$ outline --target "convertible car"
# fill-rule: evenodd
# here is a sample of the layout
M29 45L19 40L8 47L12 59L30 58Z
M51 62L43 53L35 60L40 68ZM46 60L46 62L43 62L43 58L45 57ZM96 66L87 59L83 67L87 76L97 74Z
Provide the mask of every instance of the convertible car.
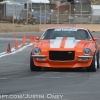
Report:
M89 30L84 28L70 27L62 26L60 27L55 27L49 28L44 32L40 38L38 37L35 38L36 40L33 45L31 52L30 59L30 67L31 71L40 71L42 67L55 68L86 68L86 71L89 71L96 72L96 71L99 67L99 49L98 38L93 37L93 36Z

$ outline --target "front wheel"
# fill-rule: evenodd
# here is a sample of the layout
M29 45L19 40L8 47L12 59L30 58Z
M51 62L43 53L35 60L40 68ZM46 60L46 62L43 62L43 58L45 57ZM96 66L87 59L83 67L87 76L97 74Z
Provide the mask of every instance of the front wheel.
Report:
M86 68L87 71L92 72L96 72L97 70L97 56L98 55L94 54L92 62L90 66Z
M30 55L30 70L33 71L40 71L41 69L42 68L34 65L33 57Z

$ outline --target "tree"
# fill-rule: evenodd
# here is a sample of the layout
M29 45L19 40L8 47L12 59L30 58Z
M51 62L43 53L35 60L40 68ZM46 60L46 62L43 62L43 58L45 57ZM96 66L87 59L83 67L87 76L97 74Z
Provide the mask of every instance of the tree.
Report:
M92 5L100 5L100 0L91 0Z

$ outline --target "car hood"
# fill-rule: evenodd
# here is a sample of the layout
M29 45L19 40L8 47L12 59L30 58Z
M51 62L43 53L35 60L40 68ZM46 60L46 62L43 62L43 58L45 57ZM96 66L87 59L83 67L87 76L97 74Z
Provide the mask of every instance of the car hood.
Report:
M51 49L55 49L60 50L58 49L62 50L61 49L65 50L69 49L67 50L74 49L84 49L85 47L88 48L90 43L92 42L89 40L77 40L73 37L66 37L68 38L64 37L66 38L62 37L58 37L55 39L45 40L41 40L36 43L35 46L40 48L43 49L48 50L49 49L53 50Z

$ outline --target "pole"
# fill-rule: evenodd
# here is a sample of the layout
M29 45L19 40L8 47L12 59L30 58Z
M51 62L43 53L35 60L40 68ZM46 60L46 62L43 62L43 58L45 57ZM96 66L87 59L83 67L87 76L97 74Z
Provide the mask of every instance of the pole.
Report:
M14 19L15 9L14 4L14 0L13 1L13 25L14 23Z
M82 1L80 0L81 8L81 24L82 22Z
M46 4L44 2L45 6L45 25L46 23Z
M41 1L40 3L40 25L41 23Z
M13 28L12 28L14 32L14 21L15 9L14 4L14 0L13 1Z
M91 18L91 24L93 24L93 8L90 14Z
M32 2L31 5L31 12L33 10L32 7Z
M82 1L81 3L81 23L82 21Z
M69 25L70 25L71 13L71 4L69 4Z
M57 24L59 24L59 3L58 5L58 9L57 20Z
M5 13L5 8L6 2L4 5L4 19L6 14Z
M26 21L28 25L28 12L29 8L28 4L28 0L27 1L27 16Z

